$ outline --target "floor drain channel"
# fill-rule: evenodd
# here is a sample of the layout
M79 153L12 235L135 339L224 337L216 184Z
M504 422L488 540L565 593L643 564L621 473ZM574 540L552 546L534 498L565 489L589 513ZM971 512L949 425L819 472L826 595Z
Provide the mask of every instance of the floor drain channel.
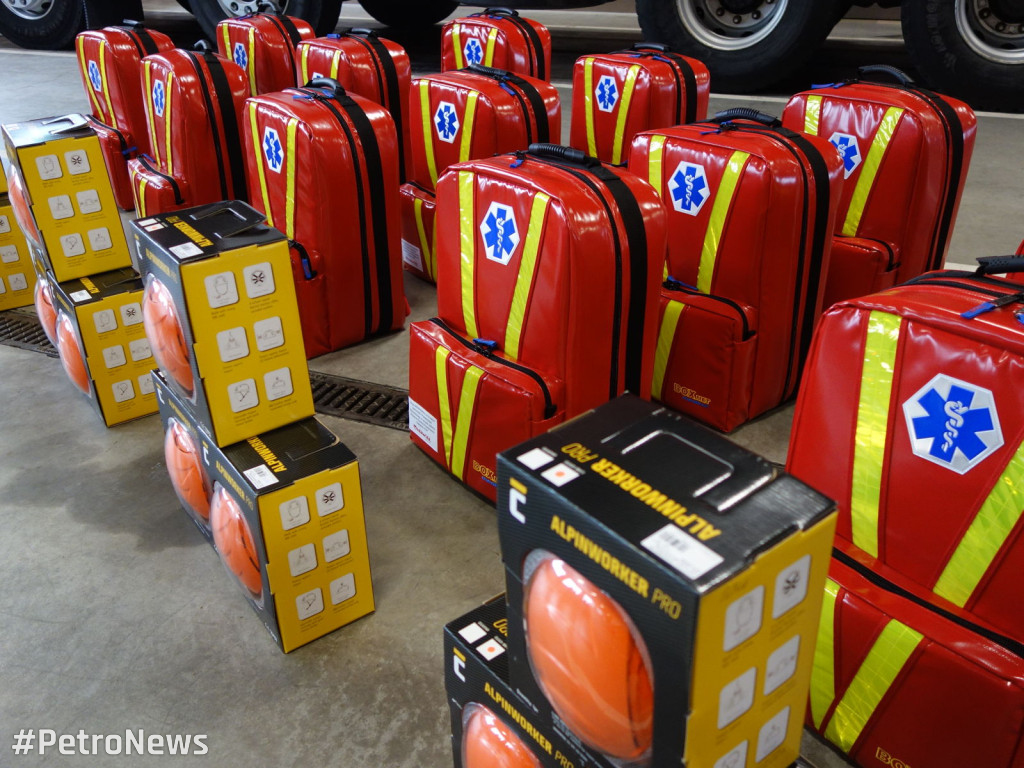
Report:
M351 420L408 431L408 394L406 390L314 371L310 371L313 396L317 412Z
M55 347L50 343L36 316L8 311L0 313L0 343L10 346L41 352L51 357L57 358L58 354Z

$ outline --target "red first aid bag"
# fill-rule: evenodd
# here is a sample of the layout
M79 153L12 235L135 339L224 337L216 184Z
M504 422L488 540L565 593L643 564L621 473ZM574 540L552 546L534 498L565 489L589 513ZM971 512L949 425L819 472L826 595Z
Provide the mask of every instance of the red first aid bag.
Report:
M216 33L218 51L224 59L232 60L245 71L249 87L249 95L255 96L264 93L276 92L299 85L295 54L296 47L301 41L315 37L314 29L305 20L276 13L259 12L249 15L225 18L217 24Z
M820 320L797 402L787 465L788 471L839 502L838 538L850 542L904 579L930 591L1011 637L1024 638L1024 579L1024 397L1018 383L1024 375L1024 327L1021 323L1024 283L985 273L1024 269L1024 258L982 259L981 272L945 271L928 273L887 291L836 304Z
M404 268L422 279L432 283L436 282L436 199L434 193L414 181L401 185L402 252Z
M538 22L521 16L514 9L486 8L483 12L452 20L445 25L442 32L442 72L462 69L475 64L497 68L550 82L551 62L551 37L547 28Z

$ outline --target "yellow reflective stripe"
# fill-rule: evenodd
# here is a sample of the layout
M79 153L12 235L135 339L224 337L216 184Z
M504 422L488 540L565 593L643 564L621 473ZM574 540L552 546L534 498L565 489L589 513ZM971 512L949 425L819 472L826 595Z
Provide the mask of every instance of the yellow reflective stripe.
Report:
M300 71L301 81L298 85L303 85L309 82L308 69L308 58L310 46L302 43L300 43L301 54L300 55Z
M1017 450L981 506L973 521L948 562L933 591L961 607L966 604L1019 520L1024 511L1024 443Z
M433 252L431 240L427 236L422 212L423 206L423 200L416 198L414 200L414 216L416 223L420 246L421 251L423 255L425 268L428 275L431 279L436 280Z
M463 54L461 38L461 25L457 23L453 25L452 36L452 41L454 52L456 69L462 69L465 65Z
M261 140L258 132L257 117L257 106L255 102L249 102L249 121L253 147L260 186L261 197L265 214L270 225L274 227L274 222L270 204L264 167Z
M477 392L480 379L484 372L481 368L474 366L469 366L465 373L463 381L458 410L456 417L457 423L451 453L450 470L459 480L463 479L465 466L469 432L472 422Z
M436 186L438 178L433 142L432 117L430 107L430 86L428 80L419 80L420 96L420 107L426 158L432 186Z
M820 120L820 115L822 99L821 95L808 95L805 107L804 132L811 135L818 135Z
M85 57L84 44L85 38L76 38L76 46L80 67L86 82L86 90L89 96L90 101L97 116L102 116L106 114L101 105L89 78L88 71L87 61Z
M834 664L835 666L834 644L835 607L839 586L834 580L827 579L825 584L824 599L821 611L810 682L810 705L814 726L820 730L825 716L835 697Z
M147 185L147 181L144 177L139 177L139 185L136 196L136 207L139 218L146 218L145 199L145 192Z
M665 307L661 320L656 350L652 386L652 397L661 401L667 364L672 350L676 332L681 313L685 306L683 302L669 301Z
M879 167L904 110L900 108L890 107L886 112L877 130L858 178L844 224L842 234L848 236L856 236L867 202L876 179Z
M735 151L728 160L724 174L715 197L710 218L703 242L696 287L703 293L708 294L713 280L718 251L725 225L739 181L750 153Z
M147 123L152 151L157 161L160 159L159 144L157 140L156 127L156 118L153 107L152 102L151 63L146 61L143 68L145 87L146 91L144 101L147 118Z
M230 33L227 21L226 20L217 25L220 27L223 44L223 48L222 55L229 60L233 60L233 56L232 47L230 39Z
M108 81L105 62L106 56L106 45L101 43L99 53L99 67L104 98L107 105L112 126L120 130L120 127L117 122L115 111L113 109L108 87Z
M633 65L629 70L626 77L622 96L618 106L618 112L615 129L612 160L613 164L620 164L625 137L625 128L632 97L637 79L641 70L640 65Z
M595 124L593 87L593 72L594 60L591 58L586 58L584 65L584 110L586 123L587 149L588 154L597 157L597 147L595 135Z
M664 146L666 137L662 135L652 135L649 142L648 161L648 181L661 198L662 195L662 184L663 164Z
M461 290L464 326L470 339L478 336L475 314L474 297L474 268L475 246L474 173L460 170L458 175L459 191L460 226Z
M880 311L872 311L868 319L855 436L850 508L853 543L874 557L878 557L878 523L882 473L895 363L902 322L899 316Z
M167 171L169 175L173 175L174 163L172 152L171 134L172 86L174 75L172 71L168 71L165 86L165 104L164 113L166 152L166 161Z
M527 234L514 290L510 312L507 324L503 350L506 356L513 361L518 359L523 324L527 305L534 279L541 236L550 199L549 195L538 192L533 200Z
M923 638L922 634L895 620L891 620L884 628L868 653L837 706L825 732L826 738L847 752L853 747L880 702Z
M462 134L459 157L462 163L472 158L470 154L473 132L473 125L475 118L475 113L479 96L478 92L474 91L469 94L465 113L461 127Z
M496 39L498 32L498 28L493 28L489 31L483 63L486 66L493 66Z
M341 61L343 56L343 51L337 51L332 58L330 73L330 78L337 79Z
M449 350L440 346L435 351L435 367L439 401L442 437L442 454L447 465L451 466L451 455L452 427L450 411L450 400L448 390L446 361L449 355Z
M255 42L255 27L250 27L248 33L248 47L246 67L248 71L250 88L251 94L254 96L258 95L258 91L256 79ZM230 56L227 58L234 58Z
M296 134L298 122L298 118L290 118L287 127L287 149L286 202L285 234L290 240L295 238L294 228L295 212L295 181L296 177L295 156Z

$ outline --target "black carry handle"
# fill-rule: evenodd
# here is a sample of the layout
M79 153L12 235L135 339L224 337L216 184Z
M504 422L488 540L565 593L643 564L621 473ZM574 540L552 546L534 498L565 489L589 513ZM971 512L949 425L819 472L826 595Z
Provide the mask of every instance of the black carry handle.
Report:
M201 53L205 55L210 54L215 54L216 50L209 40L204 38L198 40L193 44L192 49L193 51Z
M553 159L563 161L585 168L589 168L601 165L601 161L597 158L588 155L583 151L572 147L548 143L531 143L528 148L527 153L535 157Z
M717 113L708 122L721 123L739 119L745 119L757 122L770 127L777 127L781 126L781 122L777 117L752 108L744 108L740 107L722 111Z
M377 38L379 37L375 29L363 28L349 28L351 29L344 30L342 34L362 36L363 37Z
M1006 255L1008 256L999 256L977 257L979 265L975 273L976 275L1005 274L1024 272L1024 256Z
M331 92L331 97L339 100L347 95L346 91L336 79L327 77L318 77L309 81L304 87L311 88L316 88L329 89Z
M466 69L490 77L500 79L508 79L515 74L507 70L491 67L476 63L470 64Z
M859 78L863 79L865 75L874 74L882 74L890 76L900 84L905 86L914 84L913 79L903 71L891 65L866 65L858 68L858 74Z
M275 15L281 15L281 11L275 2L271 0L261 0L257 3L256 12L259 13L269 13Z
M643 42L641 43L637 43L632 46L632 50L637 52L648 50L664 53L673 51L664 43Z
M516 10L506 7L486 7L481 15L504 16L512 17L513 16L518 17L519 15Z

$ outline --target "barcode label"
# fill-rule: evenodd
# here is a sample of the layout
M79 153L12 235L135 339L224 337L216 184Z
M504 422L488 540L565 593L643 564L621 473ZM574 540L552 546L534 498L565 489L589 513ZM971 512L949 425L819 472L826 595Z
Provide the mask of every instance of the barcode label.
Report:
M669 524L645 538L641 543L643 547L657 556L688 578L697 579L721 563L725 559L692 536Z
M267 486L278 482L272 471L265 465L260 465L244 471L244 475L248 478L257 489L261 489Z

